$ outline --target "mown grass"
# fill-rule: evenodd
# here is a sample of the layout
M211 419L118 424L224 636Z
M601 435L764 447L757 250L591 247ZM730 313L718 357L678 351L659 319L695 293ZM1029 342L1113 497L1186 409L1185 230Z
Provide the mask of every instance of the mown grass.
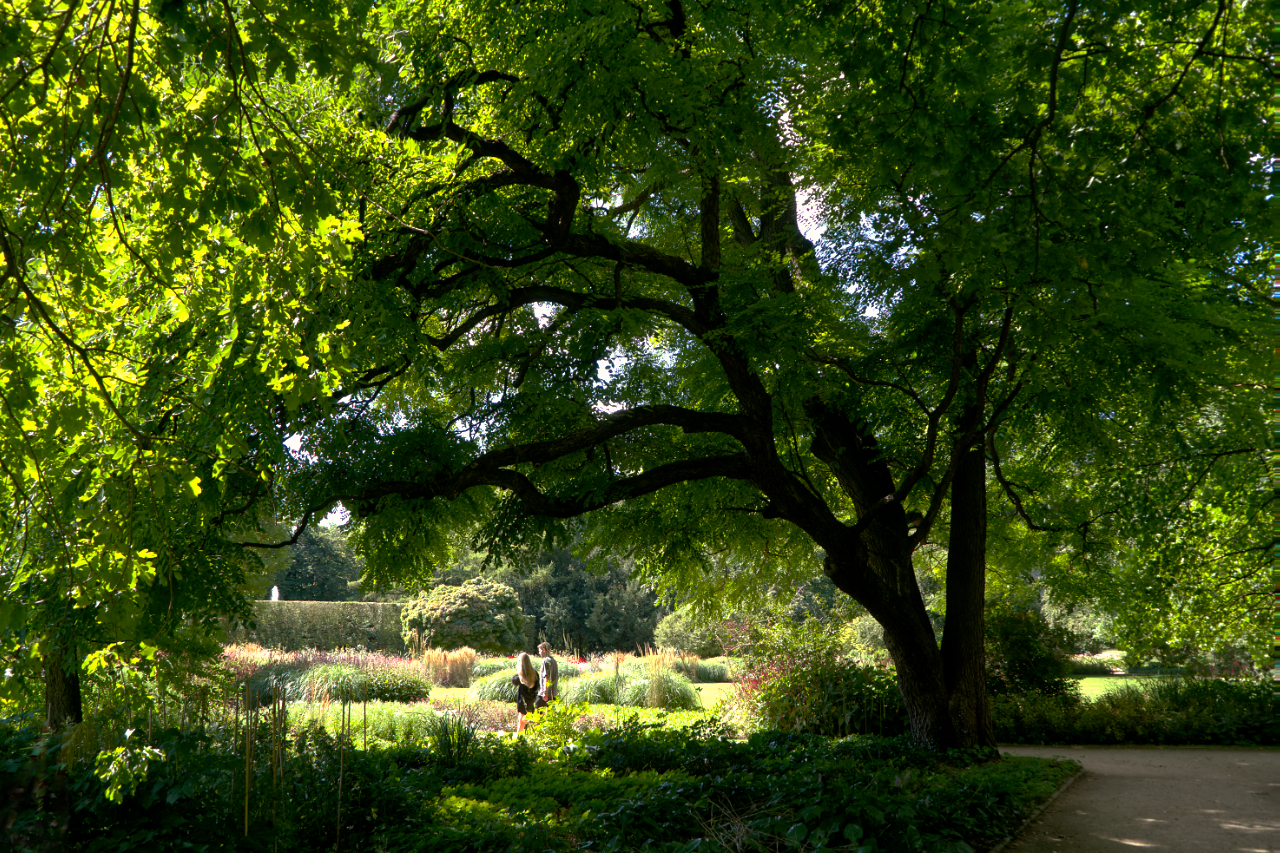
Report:
M1154 680L1169 678L1165 676L1135 675L1115 675L1111 676L1090 676L1077 679L1079 684L1082 697L1090 700L1098 698L1123 687L1127 684L1149 684Z

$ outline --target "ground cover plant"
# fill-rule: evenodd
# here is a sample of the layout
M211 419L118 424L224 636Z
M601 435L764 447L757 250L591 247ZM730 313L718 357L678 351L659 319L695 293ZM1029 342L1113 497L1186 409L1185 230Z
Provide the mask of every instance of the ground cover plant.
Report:
M0 782L12 795L3 840L23 853L55 845L67 851L208 850L468 850L555 851L647 848L660 851L733 850L738 842L803 850L859 848L964 853L999 839L1076 768L1072 764L1040 760L993 760L991 750L929 752L902 738L863 737L843 741L765 732L743 742L725 739L713 716L636 712L596 725L609 710L582 706L547 713L527 739L486 735L465 713L434 713L414 737L362 745L355 708L347 704L338 717L292 724L293 705L242 716L238 725L216 725L185 733L167 729L119 754L129 773L104 774L101 761L66 759L57 741L14 719L0 725Z

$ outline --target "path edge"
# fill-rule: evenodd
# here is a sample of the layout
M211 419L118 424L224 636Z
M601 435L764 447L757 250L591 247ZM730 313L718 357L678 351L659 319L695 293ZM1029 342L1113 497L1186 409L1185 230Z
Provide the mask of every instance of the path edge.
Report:
M1022 822L1016 831L1007 836L994 847L989 849L986 853L1001 853L1007 845L1022 835L1033 822L1040 817L1047 808L1066 790L1086 772L1082 766L1077 772L1063 782L1054 793Z

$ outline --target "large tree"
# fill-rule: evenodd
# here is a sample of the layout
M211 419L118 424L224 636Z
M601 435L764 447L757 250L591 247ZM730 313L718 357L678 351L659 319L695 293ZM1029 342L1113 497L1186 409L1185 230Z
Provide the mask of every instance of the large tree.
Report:
M1192 422L1224 395L1225 352L1247 341L1261 301L1254 252L1263 211L1257 159L1264 89L1255 11L1227 3L1126 9L1052 4L819 4L796 16L763 3L750 7L584 4L495 9L453 3L404 13L384 49L401 64L401 78L315 144L344 153L326 173L364 213L352 264L361 286L340 298L361 337L379 337L358 362L379 384L365 408L311 430L295 481L308 505L340 497L365 529L374 573L431 544L431 530L484 511L493 547L556 537L556 520L587 516L589 535L633 554L659 581L739 598L821 554L827 575L882 623L917 739L940 745L992 742L981 669L988 485L1002 447L1041 440L1085 448L1154 422ZM916 583L912 553L945 531L947 623L939 648ZM800 226L805 197L826 233L816 246Z
M270 492L272 466L284 457L282 411L300 394L288 372L303 344L284 318L291 304L287 291L263 286L334 252L326 230L315 233L327 196L320 189L270 174L277 134L261 126L266 72L251 74L254 62L292 73L306 54L312 70L338 77L356 61L352 20L343 10L274 4L271 20L243 5L162 4L0 1L0 413L0 640L6 671L0 693L14 695L42 677L50 726L81 719L79 680L85 658L102 655L145 666L160 646L184 648L184 632L219 630L219 615L248 616L246 576L261 565L241 543L280 539L273 508L260 500ZM333 63L315 47L333 46Z
M191 5L170 23L186 36L161 42L184 59L168 75L197 141L163 163L132 160L134 220L111 221L117 233L147 235L146 251L114 251L120 278L165 296L168 336L134 335L182 358L184 374L151 372L179 414L150 409L171 450L217 446L205 473L209 530L229 512L279 494L302 523L340 500L352 511L370 577L410 582L448 557L452 532L480 527L487 550L501 555L578 536L628 556L665 587L732 601L808 577L816 555L830 578L883 624L917 739L940 746L991 742L981 661L988 488L1001 487L1026 510L1026 492L994 465L1039 442L1076 451L1060 458L1087 467L1089 447L1151 424L1197 423L1231 394L1223 352L1248 340L1262 298L1252 254L1265 215L1258 164L1265 88L1260 12L1255 5L1146 2L1139 7L971 3L691 4L671 3L386 3L362 18L337 10L261 19ZM946 545L947 622L939 648L916 581L912 556L929 543ZM187 222L211 199L207 237L145 218L162 186ZM177 282L146 278L166 236L193 251ZM5 278L55 304L62 291L24 273L14 254ZM77 221L90 230L114 213L95 199ZM205 165L203 195L182 186L195 158ZM108 405L125 447L151 452ZM303 447L281 471L281 439L298 433ZM214 414L230 421L227 440L212 440Z

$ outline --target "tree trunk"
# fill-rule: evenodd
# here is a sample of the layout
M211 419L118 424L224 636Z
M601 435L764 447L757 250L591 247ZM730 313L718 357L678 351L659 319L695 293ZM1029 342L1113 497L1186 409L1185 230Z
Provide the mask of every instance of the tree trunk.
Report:
M856 551L850 561L828 551L827 573L839 588L863 604L884 629L886 643L895 665L898 684L906 708L913 737L916 742L934 749L979 745L966 737L966 731L956 726L949 675L915 578L905 534L905 518L902 525L904 545L896 550L898 559L887 559L891 550L872 546L865 554L866 562L859 561ZM963 688L957 698L960 705L974 692ZM964 688L969 686L962 677L954 681Z
M948 561L947 624L942 648L937 642L913 571L913 544L903 507L895 500L892 474L879 454L874 437L814 399L805 408L816 426L813 452L831 467L858 511L860 530L850 529L819 539L827 554L825 570L837 587L863 605L884 629L915 741L936 749L994 745L986 692L983 647L983 618L985 575L985 459L981 442L959 460L951 494L953 556ZM981 405L966 408L958 425L962 435L967 428L981 423Z
M983 443L979 442L959 457L951 493L951 527L946 574L947 616L941 647L942 666L949 703L949 712L959 746L996 746L985 680L984 623L985 591L985 551L987 531L986 474ZM981 417L979 412L966 412L966 419Z
M985 574L985 463L981 447L965 455L952 486L952 544L948 561L947 622L941 647L936 639L914 573L905 516L900 507L884 507L881 516L856 538L850 537L839 550L828 549L826 571L838 588L864 605L884 629L887 646L895 664L898 683L916 742L934 749L995 745L985 684L985 663L983 642Z
M80 661L74 650L74 646L63 640L52 638L43 659L46 690L46 725L53 731L83 721L80 682Z

